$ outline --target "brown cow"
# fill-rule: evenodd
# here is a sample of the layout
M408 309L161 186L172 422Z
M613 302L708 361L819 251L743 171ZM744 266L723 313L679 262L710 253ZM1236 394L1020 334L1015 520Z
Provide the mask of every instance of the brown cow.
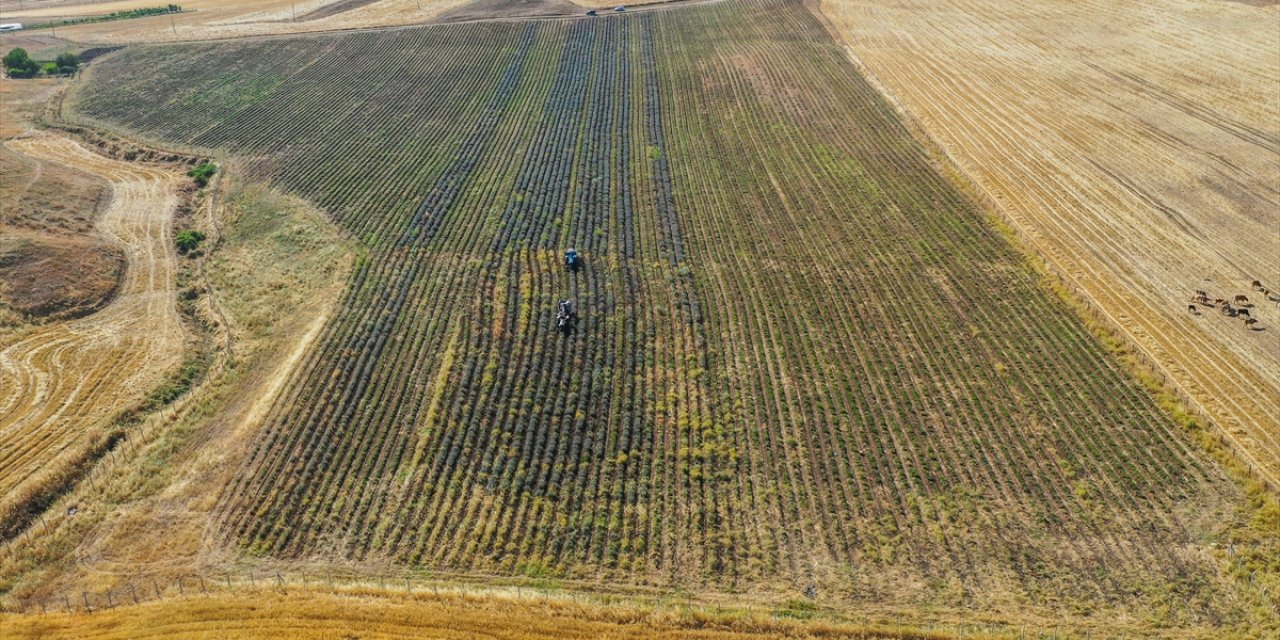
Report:
M1251 317L1250 310L1243 308L1237 310L1237 315L1247 317Z
M1244 304L1249 304L1249 298L1245 295L1241 294L1235 296L1233 302L1239 304L1243 303Z
M1244 324L1247 329L1254 330L1253 328L1258 322L1255 318L1245 318Z
M1253 280L1250 287L1254 290L1262 290L1263 286L1259 280Z
M1188 305L1188 312L1189 312L1194 315L1199 315L1198 310L1195 304L1192 304Z
M1227 316L1235 317L1237 314L1236 310L1228 304L1224 304L1221 308L1222 315Z

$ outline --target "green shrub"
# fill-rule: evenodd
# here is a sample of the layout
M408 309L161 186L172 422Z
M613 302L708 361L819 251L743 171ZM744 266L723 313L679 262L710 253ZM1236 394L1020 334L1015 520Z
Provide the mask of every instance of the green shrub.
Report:
M55 64L59 72L68 75L74 73L78 68L80 64L79 57L74 53L68 51L58 55L55 60Z
M180 252L185 254L194 250L199 246L200 242L206 238L205 234L198 230L189 229L179 232L176 237L176 244Z
M209 162L203 162L190 170L187 175L193 178L199 187L203 187L207 185L210 178L216 173L217 169L216 164Z

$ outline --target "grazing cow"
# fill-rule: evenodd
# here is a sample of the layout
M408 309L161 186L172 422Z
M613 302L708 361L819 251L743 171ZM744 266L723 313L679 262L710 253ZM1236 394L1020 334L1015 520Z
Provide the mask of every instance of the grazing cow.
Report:
M1227 303L1226 299L1218 298L1214 300L1214 306L1221 306Z
M1240 304L1245 304L1249 303L1249 298L1245 295L1241 294L1235 296L1233 302Z
M1195 304L1192 304L1188 305L1188 312L1189 312L1194 315L1198 315L1198 310Z
M1226 316L1235 317L1237 314L1236 310L1228 304L1224 304L1221 308L1222 315Z
M1202 290L1196 290L1195 293L1197 297L1200 297L1207 298L1208 293Z
M1250 310L1243 308L1237 310L1237 315L1247 317L1251 317Z
M1254 331L1253 327L1259 322L1253 318L1246 318L1244 322L1246 328Z
M1251 282L1251 288L1254 290L1262 290L1263 286L1258 279Z

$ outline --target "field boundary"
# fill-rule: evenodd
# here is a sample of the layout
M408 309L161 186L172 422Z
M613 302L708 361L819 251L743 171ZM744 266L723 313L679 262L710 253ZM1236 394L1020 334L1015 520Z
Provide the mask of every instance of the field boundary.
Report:
M814 626L843 638L843 628L852 624L860 634L903 640L983 638L1002 640L1089 638L1105 629L1061 624L1046 626L1020 623L886 622L897 617L883 612L863 618L839 603L824 603L819 600L789 601L707 600L704 595L682 591L650 594L593 590L590 586L552 581L503 577L454 577L451 573L433 577L403 572L382 574L346 574L335 571L283 571L266 568L259 570L242 569L163 575L137 574L126 576L115 588L56 590L40 598L10 598L8 604L0 600L0 615L51 616L61 614L92 614L117 608L230 594L285 594L299 591L314 594L404 599L416 601L473 601L496 600L542 607L552 615L569 605L633 613L637 622L675 619L699 629L731 629L731 624Z

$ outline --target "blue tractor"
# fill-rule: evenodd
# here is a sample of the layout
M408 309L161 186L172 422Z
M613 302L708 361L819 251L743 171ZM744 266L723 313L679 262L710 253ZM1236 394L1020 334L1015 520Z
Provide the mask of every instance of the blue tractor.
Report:
M564 255L565 265L568 270L572 272L575 272L579 270L581 266L582 260L576 249L570 248Z

